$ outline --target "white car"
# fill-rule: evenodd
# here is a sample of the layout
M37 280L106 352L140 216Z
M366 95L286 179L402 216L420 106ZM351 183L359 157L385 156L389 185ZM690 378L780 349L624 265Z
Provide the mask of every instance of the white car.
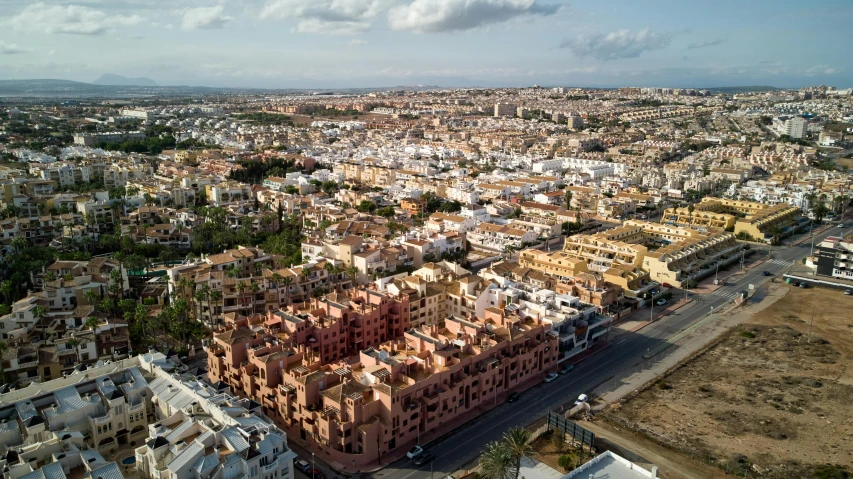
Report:
M419 456L424 453L424 449L420 446L416 445L409 450L406 455L408 459L413 459Z
M585 403L589 400L589 399L588 395L584 394L581 394L575 402L575 406Z
M553 382L555 380L559 377L559 375L555 373L550 373L544 378L544 382L547 383Z

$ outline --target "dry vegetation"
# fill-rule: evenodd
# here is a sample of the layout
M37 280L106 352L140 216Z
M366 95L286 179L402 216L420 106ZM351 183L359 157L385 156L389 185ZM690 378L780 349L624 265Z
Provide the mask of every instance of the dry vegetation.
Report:
M613 409L608 415L614 423L632 425L647 436L695 458L712 464L731 474L747 477L778 478L848 478L853 467L853 377L853 297L844 296L840 291L792 288L784 297L752 318L749 322L730 332L704 353L658 381L651 387ZM813 311L814 316L811 337L808 332Z

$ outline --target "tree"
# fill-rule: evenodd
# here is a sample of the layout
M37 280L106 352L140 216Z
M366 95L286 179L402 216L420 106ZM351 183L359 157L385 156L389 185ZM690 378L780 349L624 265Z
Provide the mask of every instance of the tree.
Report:
M570 471L573 467L573 463L572 456L565 454L559 456L558 460L558 464L560 468L562 468L566 472Z
M349 276L353 283L353 286L357 285L359 269L353 265L347 267L345 271L348 276Z
M515 479L519 478L522 457L533 455L534 451L530 432L526 429L522 427L514 427L504 434L504 441L510 452L513 462L512 471Z
M41 338L42 340L46 339L46 326L42 324L42 320L46 314L46 309L40 305L33 308L32 314L35 320L36 325L41 328Z
M373 213L377 207L375 203L369 200L365 199L358 204L355 209L360 212L365 213Z
M784 230L780 224L774 224L770 227L769 232L772 236L772 240L771 241L774 246L780 244L780 237Z
M72 338L66 341L66 347L75 350L77 361L79 364L81 362L80 357L80 352L78 347L80 346L81 342L79 339L75 338L72 337Z
M213 289L210 294L210 301L215 302L220 302L223 298L221 291ZM211 335L214 328L214 319L213 308L211 307L210 319L211 325L210 324L211 330Z
M827 208L823 201L815 203L811 208L811 211L814 217L816 223L822 223L823 218L825 218L829 212L829 208Z
M567 210L571 210L572 208L571 203L573 196L573 192L569 190L565 193L566 208Z
M488 444L479 459L480 473L480 477L487 479L508 479L512 478L513 460L512 452L506 443L502 442L493 442Z
M293 277L291 276L286 276L282 278L281 282L285 287L285 301L289 301L290 287L292 285L293 281Z
M11 280L4 280L0 285L0 294L2 294L4 298L4 302L11 303L11 294L14 288L14 286Z
M0 341L0 356L1 358L8 349L8 346L6 342L1 340ZM0 361L0 382L6 383L5 382L5 370L3 367L3 361Z

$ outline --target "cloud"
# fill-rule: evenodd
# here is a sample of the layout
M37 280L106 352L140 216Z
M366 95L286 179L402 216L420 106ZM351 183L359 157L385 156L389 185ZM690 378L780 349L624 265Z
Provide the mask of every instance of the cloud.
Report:
M50 34L92 35L101 35L109 31L112 26L129 26L141 23L142 19L139 15L109 15L102 11L82 6L72 5L64 6L54 5L50 6L40 2L27 6L17 15L9 19L6 23L19 30L34 32L44 32Z
M185 30L212 29L220 29L225 27L227 23L233 19L224 14L224 7L221 5L210 7L201 7L184 10L181 28Z
M657 50L665 48L671 43L671 33L651 31L647 28L636 32L628 30L620 30L606 34L597 34L564 41L560 44L560 48L569 48L577 57L591 57L605 61L639 57L643 52Z
M367 44L367 42L363 40L359 39L352 39L348 44L348 46L353 47L362 46Z
M0 41L0 55L11 55L27 53L31 50L21 48L16 44L8 44L4 42Z
M410 4L396 6L389 11L388 17L390 27L395 30L405 30L421 33L431 33L465 31L491 24L503 22L526 15L538 15L547 16L556 13L559 9L559 5L542 4L535 0L415 0Z
M719 45L725 42L726 39L721 38L719 39L709 40L691 43L686 47L689 49L697 49L711 47Z
M804 74L808 76L823 75L832 75L838 73L839 69L826 65L815 65L805 70Z
M392 0L267 0L260 13L260 17L286 20L293 19L299 21L293 31L300 33L345 35L365 32L370 29L371 21L389 5Z

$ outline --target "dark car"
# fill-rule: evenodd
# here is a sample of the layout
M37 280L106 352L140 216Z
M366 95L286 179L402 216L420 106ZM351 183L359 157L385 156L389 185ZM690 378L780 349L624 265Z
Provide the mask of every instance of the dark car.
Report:
M773 274L768 271L763 271L762 274L764 276L773 276Z
M567 374L573 371L574 369L574 365L567 365L560 369L559 373L562 374Z
M319 469L314 467L313 472L313 473L310 471L306 474L313 479L325 479L325 474Z
M805 289L809 287L808 286L806 282L802 282L799 284L799 288Z
M519 400L521 396L519 392L512 392L507 398L506 402L509 403L513 403Z
M311 464L306 461L301 459L299 460L294 461L294 464L295 468L301 472L305 473L309 473L311 469Z
M429 453L425 453L416 457L413 461L415 465L419 466L430 463L430 462L434 460L435 456L433 454Z

